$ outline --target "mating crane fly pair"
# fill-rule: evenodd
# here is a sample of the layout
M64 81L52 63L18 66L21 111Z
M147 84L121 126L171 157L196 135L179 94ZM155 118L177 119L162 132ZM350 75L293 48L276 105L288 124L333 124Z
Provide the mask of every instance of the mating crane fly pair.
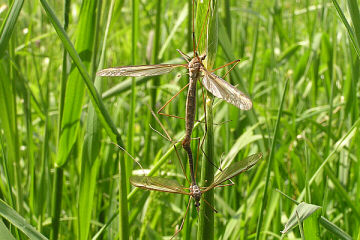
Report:
M183 89L188 85L188 90L186 102L185 124L186 126L185 136L182 142L182 146L188 154L190 171L192 186L196 186L195 175L193 169L193 159L190 144L192 132L195 120L196 100L196 87L198 80L202 77L201 83L211 94L232 104L242 110L250 110L252 107L252 101L242 92L221 78L205 68L203 61L205 59L206 55L199 56L196 50L192 59L184 53L179 50L177 50L187 62L187 64L165 64L147 65L125 66L103 69L96 74L99 76L106 76L110 77L119 76L137 77L146 76L154 76L166 74L179 67L184 67L188 69L189 73L189 82ZM166 105L166 104L157 112L159 113ZM175 96L179 94L178 92Z
M192 31L194 56L191 58L181 51L177 50L182 56L186 60L187 64L164 64L148 65L124 66L104 69L96 73L99 76L106 76L110 77L121 76L135 77L148 76L155 76L169 73L176 68L186 68L189 72L189 83L170 99L163 107L159 109L158 114L162 114L161 111L169 102L188 86L186 103L185 122L186 127L185 136L182 142L182 146L188 155L191 180L190 188L186 188L180 185L177 181L160 177L140 176L130 176L130 183L134 186L150 190L182 194L190 196L185 216L180 227L176 232L174 236L181 231L192 198L194 199L196 208L199 208L202 194L218 186L224 182L241 173L246 171L256 164L262 157L262 153L257 153L249 156L241 161L232 163L215 176L215 180L207 187L199 187L196 182L193 164L193 158L190 143L195 120L196 102L196 87L198 80L211 93L216 97L224 100L242 110L250 110L252 107L252 101L242 92L212 72L231 64L238 63L239 60L234 61L212 71L207 70L203 63L206 57L205 54L199 55L197 51L198 46L195 42L194 23L194 7L193 10L193 33ZM205 19L205 23L209 14L210 6L210 1ZM202 28L198 42L200 42L201 34L204 28ZM205 199L203 200L211 207L212 207ZM180 118L176 116L168 115L170 116Z

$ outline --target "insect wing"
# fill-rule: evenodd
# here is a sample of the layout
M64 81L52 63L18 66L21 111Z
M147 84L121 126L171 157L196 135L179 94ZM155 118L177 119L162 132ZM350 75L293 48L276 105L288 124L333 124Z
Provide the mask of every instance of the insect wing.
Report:
M99 76L127 76L131 77L152 76L166 74L170 72L174 69L178 67L186 67L186 65L182 64L158 64L156 65L145 65L129 66L125 66L110 68L104 69L99 71L96 75Z
M226 101L242 110L250 110L252 107L252 103L251 99L242 92L218 76L214 74L209 72L205 69L202 70L202 71L204 75L202 82L205 88L215 96Z
M137 187L138 187L151 190L174 193L183 194L189 195L189 193L184 190L184 189L176 180L163 178L159 177L141 176L131 176L129 180L131 184Z
M252 155L251 155L244 159L238 162L235 162L231 164L221 172L215 176L214 181L211 185L203 191L207 191L213 188L227 180L241 173L246 171L256 164L262 157L262 153L257 153Z

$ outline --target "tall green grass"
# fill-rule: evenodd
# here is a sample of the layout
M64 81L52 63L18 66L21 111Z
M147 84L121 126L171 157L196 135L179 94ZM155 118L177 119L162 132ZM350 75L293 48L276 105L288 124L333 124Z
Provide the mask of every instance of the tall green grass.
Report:
M135 64L184 63L176 48L192 54L192 10L191 1L56 1L34 1L7 1L0 3L0 175L0 216L0 239L7 239L106 239L160 239L172 236L184 216L189 196L151 192L131 187L128 181L129 174L155 175L176 179L188 187L172 144L151 129L162 130L147 108L158 109L189 81L185 69L157 78L95 78L96 70L107 67ZM252 97L254 109L245 113L226 103L210 98L207 106L208 124L207 142L204 150L217 166L240 160L252 153L263 151L264 159L250 171L234 178L235 186L214 189L212 205L220 212L212 217L206 207L198 213L191 205L183 230L178 237L184 239L278 239L287 225L292 227L284 238L355 239L360 238L359 177L359 95L360 17L357 0L337 1L243 1L228 0L213 2L210 21L218 24L209 25L209 35L203 35L199 51L205 51L205 41L211 42L208 56L213 62L207 67L214 68L236 59L242 60L226 79ZM184 135L185 121L161 116L161 121L176 142ZM200 151L197 178L206 186L212 178L204 172L216 172ZM185 116L185 93L178 96L164 111L169 114ZM197 37L204 21L208 0L195 3L195 28ZM302 202L322 207L309 216L303 213L302 206L310 206ZM201 91L199 87L197 118L204 122ZM203 137L205 124L197 123L192 137ZM135 162L113 143L129 151L144 166L142 171ZM184 151L180 150L181 161L187 166ZM216 72L220 77L225 74L226 68ZM197 142L193 140L192 147L196 153ZM301 231L295 226L302 223ZM174 144L180 149L180 142Z

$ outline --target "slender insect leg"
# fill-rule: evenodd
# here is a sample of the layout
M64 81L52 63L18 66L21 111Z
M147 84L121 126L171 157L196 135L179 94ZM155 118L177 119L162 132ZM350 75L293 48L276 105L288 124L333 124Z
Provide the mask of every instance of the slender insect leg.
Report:
M214 164L214 163L209 160L203 148L200 147L201 143L200 142L201 138L199 137L197 138L192 138L192 140L196 140L200 141L198 142L197 155L198 156L199 156L199 150L201 150L201 151L204 155L207 160L212 166L220 171L223 171L218 167ZM197 158L196 162L195 173L195 178L196 176L196 175L198 167L198 158ZM202 140L201 142L203 142Z
M196 177L198 167L199 157L200 153L199 155L200 145L200 138L194 138L199 141L198 144L197 151L197 155L195 169L195 179Z
M197 155L196 163L195 168L195 177L196 179L196 175L198 167L199 158L200 154L199 155L200 149L201 149L201 150L205 157L209 162L214 167L219 170L221 171L222 170L218 168L213 162L209 161L209 160L204 150L201 148L200 147L200 143L201 139L199 136L198 138L194 138L191 140L198 140Z
M201 145L201 149L203 144L204 143L205 137L207 134L207 122L206 107L206 100L205 95L204 88L201 82L202 81L199 81L202 91L203 105L204 109L205 125L205 132Z
M235 67L241 60L239 59L237 60L235 60L226 64L222 66L217 68L210 71L211 73L223 68L232 64L234 64L226 73L223 77L224 78L228 75L230 71L232 71Z
M152 109L150 109L151 113L156 120L159 124L162 129L165 133L168 139L172 144L174 148L176 154L180 165L183 173L185 177L189 184L190 184L190 182L186 174L184 166L182 162L178 151L175 144L173 144L173 141L170 135L166 130L162 123L161 122L158 118L156 114L154 113Z
M231 71L232 71L240 61L241 60L235 60L235 64L227 71L223 77L224 79L230 72Z
M189 83L187 84L177 93L169 100L157 111L157 114L165 116L172 117L180 119L185 119L182 117L178 117L180 116L166 114L161 112L172 100L176 97L187 87L188 87Z
M183 117L178 116L164 113L162 111L166 106L172 102L174 98L178 96L182 91L184 91L185 88L189 86L189 83L188 83L178 92L169 100L157 111L157 114L169 117L173 117L178 119L182 119L185 120L185 118ZM198 120L194 120L197 122L204 123L206 124L206 120L205 121L205 122L200 121ZM206 118L206 116L205 114L205 120Z
M218 213L218 212L208 201L204 198L203 197L204 202L216 213Z
M172 237L170 238L172 239L182 230L187 214L189 209L192 196L190 196L187 206L187 207L184 218L183 219L179 229L177 230L176 231Z
M207 123L206 106L206 101L205 97L204 88L201 82L202 81L198 81L200 82L201 89L202 89L203 105L204 109L205 123L205 128L204 132L205 132L202 140L200 144L199 143L200 147L200 148L203 153L207 159L208 159L208 158L203 148L203 143L204 145L205 138L207 134ZM213 162L212 164L215 166Z

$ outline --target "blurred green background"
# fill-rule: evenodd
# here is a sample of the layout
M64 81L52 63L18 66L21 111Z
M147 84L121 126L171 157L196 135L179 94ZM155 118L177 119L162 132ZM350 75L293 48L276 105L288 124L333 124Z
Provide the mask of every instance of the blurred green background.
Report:
M189 81L186 69L158 77L122 78L95 78L96 71L113 66L165 63L185 63L176 49L192 54L192 1L179 0L85 1L4 1L0 2L0 162L0 213L3 219L0 223L1 239L142 239L169 239L182 222L189 196L136 189L129 185L128 176L148 174L174 179L188 187L172 144L151 128L164 132L150 113L149 105L155 112ZM214 189L214 206L218 211L213 224L204 227L214 230L213 239L279 239L297 204L288 198L322 207L305 221L301 228L297 227L282 238L292 239L359 239L360 200L359 95L360 18L357 0L338 1L307 0L301 1L258 1L218 0L210 19L219 21L212 34L202 39L218 38L217 53L215 40L209 40L215 68L237 59L242 60L225 79L250 96L253 102L253 110L246 112L216 98L213 105L214 164L218 166L240 160L253 153L263 152L264 158L253 169L233 179L235 186ZM178 237L182 239L205 239L198 234L198 215L192 203L183 230ZM184 120L160 116L160 120L175 143L184 135ZM186 94L185 90L165 108L166 113L184 117ZM203 1L196 15L195 32L198 37L208 1ZM197 119L201 119L204 111L202 93L199 87ZM201 166L206 159L201 152L197 154L198 141L193 141L192 146ZM197 124L192 137L204 137L204 124ZM116 147L114 143L124 147L144 167L143 171L131 157ZM178 147L181 160L186 165L185 152ZM215 72L221 77L227 72L228 67ZM198 180L201 171L197 169Z

